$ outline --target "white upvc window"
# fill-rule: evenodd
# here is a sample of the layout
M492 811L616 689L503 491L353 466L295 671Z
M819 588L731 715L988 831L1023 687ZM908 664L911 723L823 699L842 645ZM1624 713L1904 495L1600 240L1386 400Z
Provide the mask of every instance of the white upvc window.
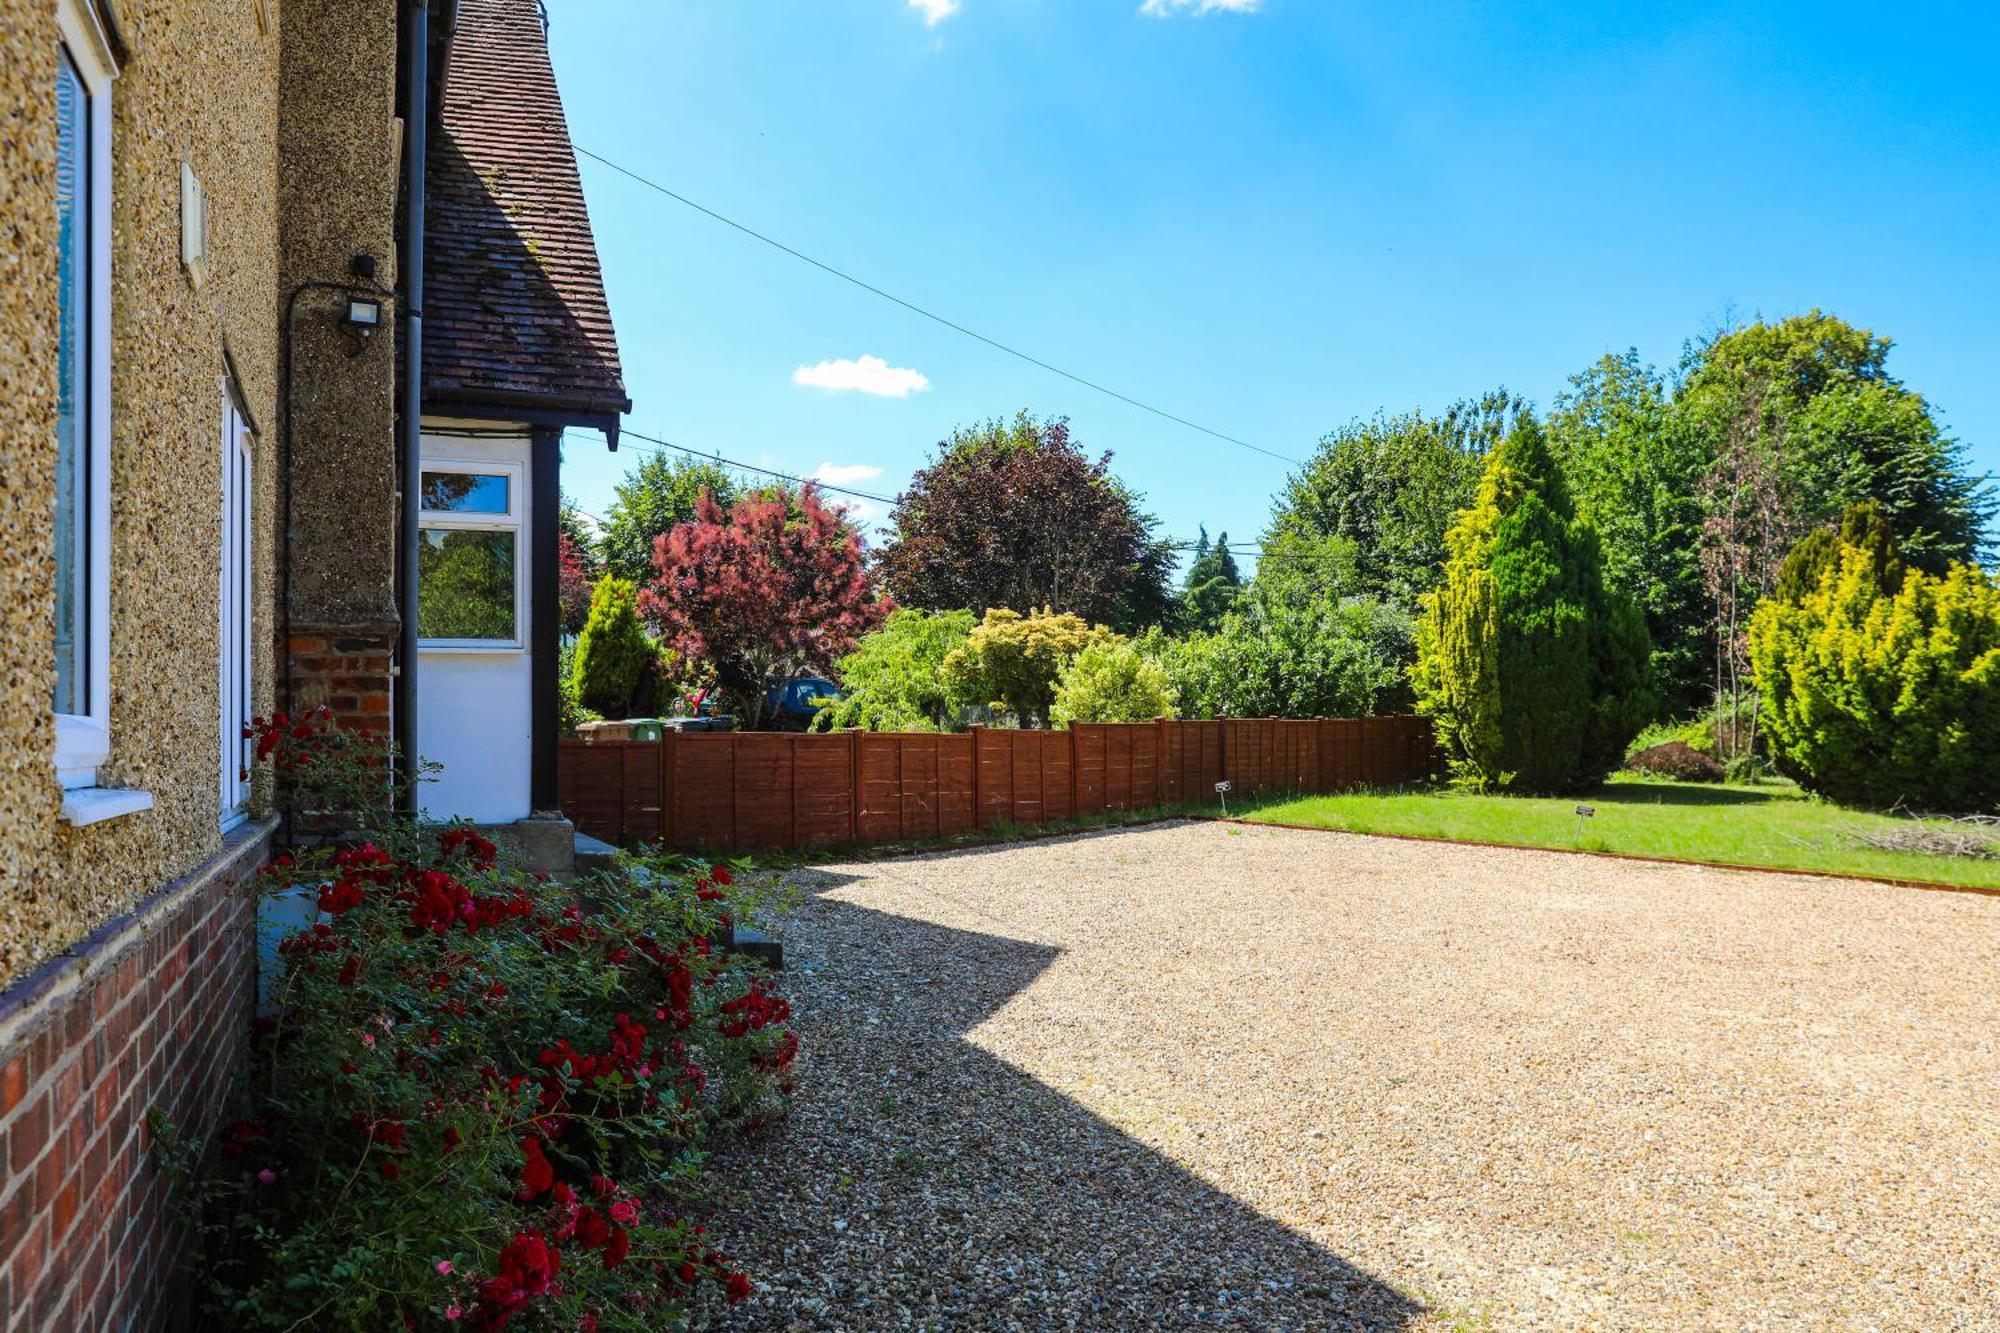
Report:
M220 572L219 589L220 809L223 828L230 829L247 817L253 746L244 733L252 713L253 624L255 603L253 546L254 436L231 385L225 382L222 395Z
M56 767L67 794L63 814L74 823L86 823L149 806L150 798L135 792L90 794L109 749L110 532L111 152L113 57L94 7L82 0L60 0L55 9L60 46L54 93L58 124L56 175L60 330L57 349L58 388L54 614Z
M507 463L427 457L423 462L420 507L418 626L423 648L517 653L525 650L526 590L524 563L522 467Z

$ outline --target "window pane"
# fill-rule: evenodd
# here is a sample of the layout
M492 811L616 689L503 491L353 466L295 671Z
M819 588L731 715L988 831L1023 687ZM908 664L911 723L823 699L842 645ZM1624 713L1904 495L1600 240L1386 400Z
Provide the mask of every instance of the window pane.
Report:
M511 532L425 528L420 546L419 630L421 638L515 641L515 534Z
M56 563L55 616L56 679L53 706L58 713L82 714L88 710L84 648L87 637L85 511L88 493L87 408L89 239L87 101L77 72L65 54L58 68L58 146L56 188L58 208L59 302L57 462L54 534Z
M422 509L432 511L495 514L505 515L509 512L509 477L505 475L424 471L422 478Z

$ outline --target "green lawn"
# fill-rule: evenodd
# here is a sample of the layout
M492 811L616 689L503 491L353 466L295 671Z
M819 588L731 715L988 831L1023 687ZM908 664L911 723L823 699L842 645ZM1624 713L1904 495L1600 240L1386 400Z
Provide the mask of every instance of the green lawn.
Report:
M1570 799L1473 794L1451 789L1417 789L1278 799L1257 803L1243 815L1246 819L1364 832L1391 833L1525 846L1614 852L1676 859L1834 872L1857 876L2000 887L2000 861L1882 851L1853 845L1852 830L1895 825L1895 818L1843 809L1807 796L1790 784L1720 785L1676 783L1620 774L1594 793ZM1580 821L1574 810L1580 802L1595 807L1595 817Z

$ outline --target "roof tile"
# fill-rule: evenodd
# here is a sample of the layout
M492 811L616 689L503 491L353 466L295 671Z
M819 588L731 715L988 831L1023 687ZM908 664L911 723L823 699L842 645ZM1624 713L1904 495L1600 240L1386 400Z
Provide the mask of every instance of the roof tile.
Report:
M426 399L468 404L486 397L542 399L550 409L602 413L630 410L590 221L537 0L461 0L444 72L439 124L427 158L424 372Z

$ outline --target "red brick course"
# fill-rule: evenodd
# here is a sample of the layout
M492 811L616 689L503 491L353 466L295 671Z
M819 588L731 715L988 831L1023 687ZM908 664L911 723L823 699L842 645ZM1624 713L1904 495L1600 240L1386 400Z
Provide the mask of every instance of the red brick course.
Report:
M190 1230L168 1183L150 1162L149 1112L158 1109L188 1142L204 1143L217 1127L252 1018L255 993L255 903L248 880L267 857L267 829L236 832L218 858L101 929L72 952L36 970L0 996L0 1221L0 1330L189 1328Z
M289 711L298 714L325 704L342 730L382 732L386 728L390 707L395 631L391 628L294 633L288 640L285 677L290 691Z

